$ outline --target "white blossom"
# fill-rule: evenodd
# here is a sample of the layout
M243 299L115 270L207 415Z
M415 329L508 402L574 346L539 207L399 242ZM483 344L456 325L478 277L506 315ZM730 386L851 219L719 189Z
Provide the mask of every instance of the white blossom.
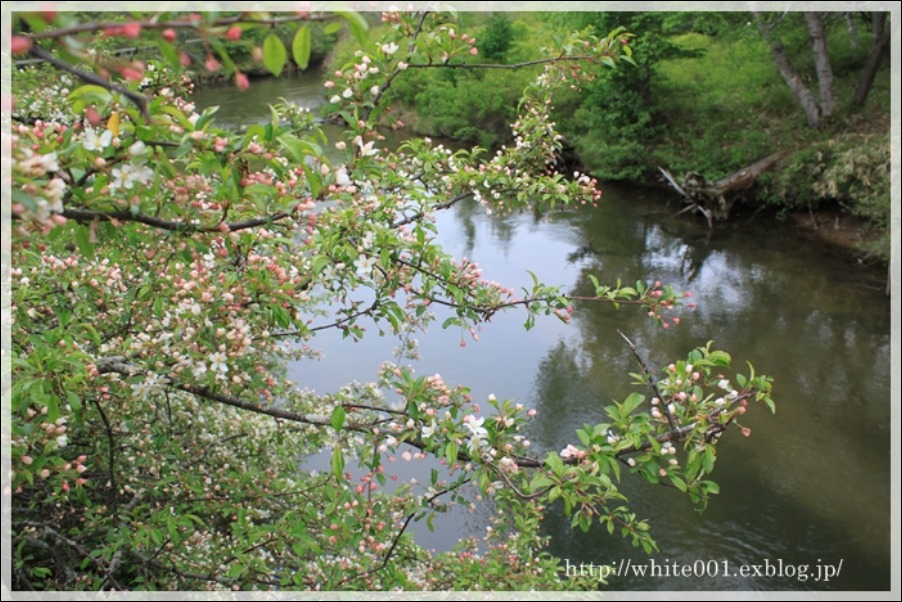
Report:
M90 126L85 126L84 137L82 144L84 148L90 151L95 151L102 150L111 144L113 135L111 130L106 130L100 133L95 130Z
M148 151L145 143L139 140L134 143L129 147L128 152L131 157L136 157L144 155Z
M145 165L141 165L133 163L127 163L119 167L114 167L112 171L113 180L110 186L111 190L116 190L122 188L131 190L135 183L146 184L153 178L153 171Z
M424 425L421 430L423 437L427 439L433 437L437 429L437 424L433 418L430 425L426 426Z
M368 257L361 254L353 263L356 269L356 275L361 278L369 277L377 261L375 257Z
M219 373L217 377L221 374L223 375L228 372L227 359L226 353L216 352L207 357L210 363L210 370L215 373Z
M352 183L350 179L346 167L341 167L336 173L336 184L343 187L350 186Z

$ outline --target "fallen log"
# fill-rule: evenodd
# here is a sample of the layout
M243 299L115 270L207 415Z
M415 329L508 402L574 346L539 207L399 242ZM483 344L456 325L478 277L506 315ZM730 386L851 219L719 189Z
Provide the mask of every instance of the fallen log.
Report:
M714 221L722 221L727 219L734 199L727 196L749 189L760 175L772 168L776 163L786 155L786 151L780 151L769 156L722 179L712 182L698 172L688 172L680 183L664 166L658 168L667 182L683 199L687 206L678 213L697 211L706 217L709 227L713 228Z

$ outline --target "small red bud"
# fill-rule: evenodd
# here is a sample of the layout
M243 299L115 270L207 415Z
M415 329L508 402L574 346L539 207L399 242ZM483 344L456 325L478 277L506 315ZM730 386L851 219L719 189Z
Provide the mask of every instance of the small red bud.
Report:
M135 22L130 22L125 24L121 28L121 35L124 37L133 39L139 37L142 29L142 24Z
M32 45L32 41L28 38L23 36L12 36L11 41L11 50L14 55L23 54L27 53L30 49Z

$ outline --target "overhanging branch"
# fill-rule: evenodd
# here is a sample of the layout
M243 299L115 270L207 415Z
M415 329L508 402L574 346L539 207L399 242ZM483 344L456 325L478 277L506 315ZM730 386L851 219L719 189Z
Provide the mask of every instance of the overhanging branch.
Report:
M97 75L77 68L53 55L37 45L31 45L30 54L51 64L61 70L69 73L87 82L101 87L110 91L119 93L127 98L138 107L145 120L150 122L151 118L149 111L149 100L146 96L103 78Z
M129 211L101 211L78 208L67 208L60 214L66 218L81 222L90 222L96 219L103 221L137 222L164 230L185 233L212 232L220 231L224 228L222 224L206 226L182 221L168 220L141 213L133 213ZM285 212L280 212L273 215L225 224L229 231L233 232L268 225L289 218L293 214Z

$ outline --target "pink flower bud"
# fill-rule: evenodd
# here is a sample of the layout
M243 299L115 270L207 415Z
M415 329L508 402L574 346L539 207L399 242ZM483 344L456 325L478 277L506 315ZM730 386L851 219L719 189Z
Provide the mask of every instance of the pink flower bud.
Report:
M12 36L11 41L11 52L15 55L28 53L33 43L29 38L22 36Z

